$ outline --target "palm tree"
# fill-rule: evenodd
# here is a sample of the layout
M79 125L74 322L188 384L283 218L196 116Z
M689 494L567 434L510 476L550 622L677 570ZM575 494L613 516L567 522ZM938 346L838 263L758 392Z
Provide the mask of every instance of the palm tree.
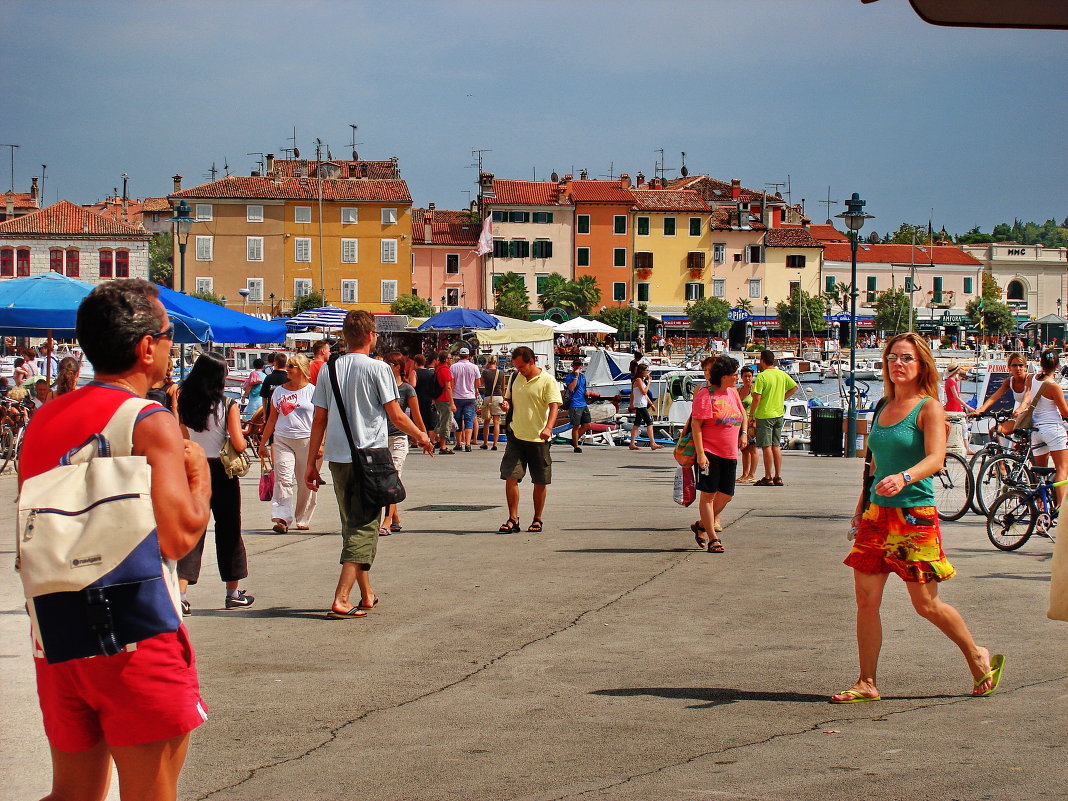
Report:
M568 289L570 284L565 277L557 273L553 273L545 278L544 291L538 296L538 302L543 309L547 310L554 307L564 307L569 298Z
M586 315L601 302L601 291L595 278L589 275L584 275L568 283L567 292L569 302L577 315Z
M850 296L852 289L849 284L836 282L831 290L825 292L824 297L829 303L839 306L844 312L848 312L850 307Z

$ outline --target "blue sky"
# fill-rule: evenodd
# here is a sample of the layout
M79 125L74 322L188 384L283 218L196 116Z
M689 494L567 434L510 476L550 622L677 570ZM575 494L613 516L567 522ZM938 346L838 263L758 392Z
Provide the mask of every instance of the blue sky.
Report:
M317 136L341 159L349 152L350 123L358 124L361 158L398 158L416 204L459 209L475 189L472 149L486 148L485 167L499 177L528 178L587 169L593 178L621 172L653 174L660 147L667 167L679 167L682 150L691 174L705 173L755 189L786 180L817 223L828 216L820 200L862 194L880 232L929 219L953 233L1018 217L1039 221L1068 216L1068 158L1064 134L1068 120L1068 33L1052 31L953 29L926 25L904 0L715 0L427 2L314 0L198 2L65 2L6 0L0 7L0 74L4 74L0 143L20 144L15 157L16 190L23 191L47 163L46 199L89 203L106 196L129 173L131 196L160 196L170 191L172 173L182 173L185 187L203 183L212 164L246 175L255 168L253 151L281 153L295 125L302 155L313 154ZM9 150L0 147L0 190L10 185Z

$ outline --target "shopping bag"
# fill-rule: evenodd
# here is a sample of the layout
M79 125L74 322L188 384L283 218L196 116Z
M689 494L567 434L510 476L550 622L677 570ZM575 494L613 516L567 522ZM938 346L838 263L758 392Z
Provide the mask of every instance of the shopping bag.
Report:
M1047 613L1048 618L1056 620L1068 621L1068 525L1064 522L1068 515L1061 515L1055 532L1056 540L1053 550L1049 605Z
M688 420L675 446L673 454L675 461L682 467L688 468L694 465L696 461L696 452L691 431L691 421Z
M264 460L261 458L261 474L258 488L260 501L271 501L273 497L274 480L273 465L269 468Z
M680 466L676 468L674 484L674 501L678 504L688 508L695 500L697 495L695 478L693 469Z

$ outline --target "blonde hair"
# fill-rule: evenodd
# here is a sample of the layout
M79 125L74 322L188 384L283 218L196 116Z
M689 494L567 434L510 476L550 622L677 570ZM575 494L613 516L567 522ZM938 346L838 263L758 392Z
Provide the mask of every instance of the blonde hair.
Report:
M308 358L302 354L290 355L287 362L287 366L292 365L297 367L302 373L306 379L310 379L310 363Z
M917 383L920 395L938 399L939 375L929 345L921 336L914 332L909 332L892 336L886 343L882 356L882 379L884 383L884 396L891 401L895 398L895 387L889 376L889 362L887 358L896 343L904 341L912 344L917 353L919 370Z

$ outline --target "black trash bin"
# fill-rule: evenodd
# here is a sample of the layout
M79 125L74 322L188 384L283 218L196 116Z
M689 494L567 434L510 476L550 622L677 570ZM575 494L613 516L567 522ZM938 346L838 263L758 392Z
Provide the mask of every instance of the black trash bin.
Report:
M810 450L813 455L822 456L833 456L840 457L844 456L843 410L839 408L821 407L813 407L811 411L810 424Z

